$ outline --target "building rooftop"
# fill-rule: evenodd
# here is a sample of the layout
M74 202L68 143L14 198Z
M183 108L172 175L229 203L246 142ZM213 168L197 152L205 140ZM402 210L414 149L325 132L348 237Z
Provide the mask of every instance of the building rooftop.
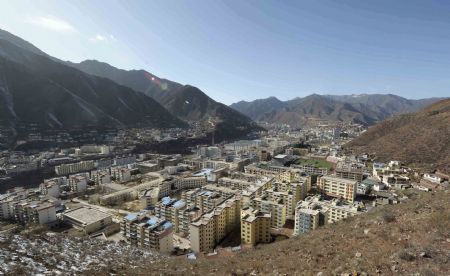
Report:
M94 208L86 207L80 207L75 209L69 210L64 213L64 216L77 221L83 224L89 224L97 222L97 221L111 217L111 215ZM131 215L131 214L127 216L127 217Z

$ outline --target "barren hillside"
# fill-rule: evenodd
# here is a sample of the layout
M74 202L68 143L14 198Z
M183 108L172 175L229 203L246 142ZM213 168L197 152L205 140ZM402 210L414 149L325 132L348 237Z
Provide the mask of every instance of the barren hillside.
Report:
M437 102L420 112L397 116L372 127L362 135L348 144L347 147L361 153L362 152L373 154L381 161L396 160L400 160L410 165L423 167L429 169L434 169L438 168L448 172L450 171L450 99Z
M258 246L255 250L243 252L233 257L205 259L194 262L172 260L168 263L159 263L135 272L142 273L167 274L226 275L331 275L356 272L360 275L412 275L417 272L421 275L447 275L450 270L450 205L449 193L432 194L413 192L405 203L394 206L387 206L377 209L372 213L352 218L320 229L299 237L268 245Z

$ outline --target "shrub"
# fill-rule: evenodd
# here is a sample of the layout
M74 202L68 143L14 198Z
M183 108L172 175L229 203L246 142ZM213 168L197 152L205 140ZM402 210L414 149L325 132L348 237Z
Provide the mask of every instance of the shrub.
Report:
M382 214L382 219L383 217L384 222L389 223L396 221L396 220L395 216L391 213L388 213L386 212Z
M415 255L406 250L403 250L398 253L398 257L403 260L410 262L414 260L415 260Z

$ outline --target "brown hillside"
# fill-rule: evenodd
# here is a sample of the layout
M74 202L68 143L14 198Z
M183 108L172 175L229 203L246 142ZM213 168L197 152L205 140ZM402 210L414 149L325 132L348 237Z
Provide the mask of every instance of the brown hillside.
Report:
M345 146L360 153L363 152L374 154L379 161L396 160L400 160L410 165L421 167L425 169L439 169L450 172L450 99L446 99L438 102L426 108L421 112L396 116L372 127L362 135Z
M187 261L185 257L173 258L164 261L138 267L132 270L114 270L117 274L148 275L336 275L376 275L447 275L450 270L450 211L448 191L434 194L421 192L408 191L409 198L405 203L380 207L375 211L332 224L298 237L267 245L261 245L252 250L242 252L230 257L213 257L200 259L196 261ZM95 270L97 276L105 272L101 270Z

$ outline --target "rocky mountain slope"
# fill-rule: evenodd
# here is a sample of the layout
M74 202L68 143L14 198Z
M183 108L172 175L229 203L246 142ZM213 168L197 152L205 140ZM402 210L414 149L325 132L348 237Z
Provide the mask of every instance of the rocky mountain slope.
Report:
M281 101L273 97L249 102L242 101L229 106L257 121L263 121L273 123L283 123L295 126L299 126L319 120L334 121L348 121L358 123L365 125L371 125L384 120L396 114L414 112L419 110L427 105L440 100L436 98L417 100L410 100L394 95L367 94L357 95L345 95L341 96L313 94L303 98L297 98L287 101Z
M374 154L378 160L382 161L393 160L400 160L408 164L423 167L429 169L441 169L450 173L450 99L446 99L435 103L419 112L409 114L399 115L374 126L370 128L359 137L350 142L346 147L357 152L363 152Z
M40 52L21 39L1 31L0 42L0 112L2 125L13 127L22 123L34 123L46 128L62 128L67 129L87 126L116 127L138 126L165 127L186 126L184 122L172 115L153 99L124 86L119 85L110 80L90 75L57 61Z
M12 234L0 235L0 274L5 275L81 275L97 271L114 273L117 269L124 270L125 266L130 270L144 262L148 264L164 261L167 257L148 250L142 250L133 246L126 245L103 241L98 239L72 238L59 234L49 232L36 234L39 231L24 231L20 234Z
M123 85L131 88L153 98L166 108L172 114L183 120L194 122L204 121L207 122L215 122L217 130L225 134L230 133L236 133L247 132L259 128L249 118L229 107L212 99L198 88L188 85L182 85L175 82L160 78L144 70L132 70L128 71L116 68L108 64L93 60L88 60L80 63L70 63L70 65L87 73L106 78Z

